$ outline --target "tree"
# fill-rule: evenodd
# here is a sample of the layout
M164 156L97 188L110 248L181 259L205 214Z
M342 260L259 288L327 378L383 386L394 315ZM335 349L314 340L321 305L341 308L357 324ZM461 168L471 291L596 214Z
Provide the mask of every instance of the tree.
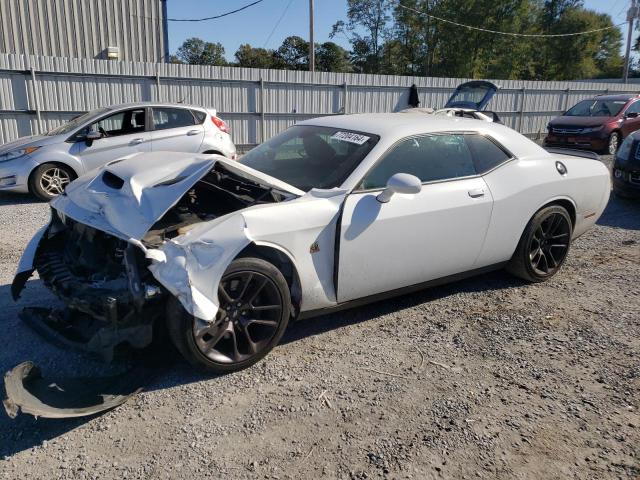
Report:
M293 70L308 70L309 60L309 42L298 36L290 36L285 39L280 47L276 50L274 55L276 59L280 60L286 69Z
M349 53L343 48L333 42L327 42L316 46L316 69L320 71L331 72L352 72L353 68L350 62Z
M228 65L224 56L225 50L221 43L206 42L201 39L193 37L186 40L183 43L177 50L176 57L183 62L187 64L202 65Z
M386 24L390 21L389 10L393 2L389 0L347 0L347 22L339 21L332 26L331 39L340 33L351 36L351 41L354 46L354 61L358 70L366 72L375 72L379 66L379 55L382 42L388 33ZM359 33L364 30L364 34Z
M273 50L269 50L262 48L256 48L252 47L248 44L242 44L235 53L235 57L237 62L237 66L251 68L266 68L279 69L284 68L284 64L280 59L276 58Z

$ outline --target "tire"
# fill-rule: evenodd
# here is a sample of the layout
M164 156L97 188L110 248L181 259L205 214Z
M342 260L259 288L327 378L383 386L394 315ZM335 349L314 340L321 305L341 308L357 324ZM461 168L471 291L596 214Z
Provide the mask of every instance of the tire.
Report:
M566 209L556 204L539 210L528 223L522 235L515 252L506 268L512 274L530 282L541 282L547 280L557 273L563 264L570 249L572 230L572 223L571 218Z
M29 191L38 198L45 201L49 201L54 198L59 194L63 192L67 185L77 177L74 171L69 167L63 165L50 163L45 163L37 167L30 176L29 181Z
M602 154L611 155L615 155L620 145L620 140L621 140L619 132L612 132L607 141L607 145L604 149Z
M270 263L258 258L239 258L232 262L223 275L218 292L220 308L215 320L211 322L206 322L188 314L176 298L171 297L167 305L167 324L169 335L177 349L189 363L207 372L219 374L234 372L251 366L266 356L279 342L286 329L291 313L291 301L289 287L282 273Z

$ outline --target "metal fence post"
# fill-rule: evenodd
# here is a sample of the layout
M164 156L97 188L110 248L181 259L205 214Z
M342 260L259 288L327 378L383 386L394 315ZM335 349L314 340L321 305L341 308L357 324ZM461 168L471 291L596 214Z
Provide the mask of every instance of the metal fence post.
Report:
M522 134L523 120L524 109L526 93L526 88L522 86L521 91L521 98L519 112L519 126L518 131Z
M348 112L348 85L346 81L343 84L343 114L347 114Z
M262 77L260 77L259 85L260 87L260 131L261 133L260 138L260 142L256 143L261 143L265 141L265 94L264 81Z
M563 110L565 113L568 109L568 106L570 91L572 89L568 88L565 91L565 96Z
M37 122L36 127L36 134L40 134L42 131L42 122L38 86L35 71L33 67L30 67L30 71L32 83L33 95L33 99L36 112Z
M156 85L156 101L159 102L161 101L161 93L160 86L161 88L160 81L160 76L159 67L156 71L155 83Z

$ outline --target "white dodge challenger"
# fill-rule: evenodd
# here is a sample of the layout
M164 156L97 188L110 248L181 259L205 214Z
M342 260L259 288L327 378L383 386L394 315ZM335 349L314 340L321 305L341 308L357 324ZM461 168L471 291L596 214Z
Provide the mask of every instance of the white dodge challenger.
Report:
M51 201L52 220L36 234L23 255L11 290L16 299L35 269L43 281L68 307L61 311L25 310L24 318L108 359L117 345L146 346L161 329L167 332L179 351L193 364L214 372L238 371L260 360L278 343L290 320L313 316L503 267L530 282L544 281L559 272L573 240L595 224L606 206L610 191L609 171L598 159L548 152L520 134L500 124L447 116L410 114L371 114L328 117L301 122L257 147L236 162L220 156L153 152L114 162L71 183L64 194Z

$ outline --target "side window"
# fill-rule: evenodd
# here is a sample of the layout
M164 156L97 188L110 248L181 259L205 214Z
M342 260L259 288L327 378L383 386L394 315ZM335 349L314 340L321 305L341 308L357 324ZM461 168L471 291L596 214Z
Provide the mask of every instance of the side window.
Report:
M477 173L482 174L492 169L510 158L510 156L506 153L493 142L487 138L481 135L466 135L465 138L472 154L474 164Z
M636 101L628 107L625 113L640 113L640 101Z
M111 137L132 134L145 131L145 126L146 114L145 109L134 109L119 112L104 118L90 125L78 133L76 136L82 136L91 131L97 131L106 137Z
M190 110L179 108L164 108L153 108L153 121L155 130L161 130L195 125L195 120Z
M194 116L198 125L204 123L205 119L206 119L207 115L205 112L197 110L193 110L191 111Z
M476 173L470 150L462 134L439 134L406 139L391 150L366 176L361 185L363 189L384 188L389 178L396 173L406 173L414 175L424 182L451 179L475 175Z

